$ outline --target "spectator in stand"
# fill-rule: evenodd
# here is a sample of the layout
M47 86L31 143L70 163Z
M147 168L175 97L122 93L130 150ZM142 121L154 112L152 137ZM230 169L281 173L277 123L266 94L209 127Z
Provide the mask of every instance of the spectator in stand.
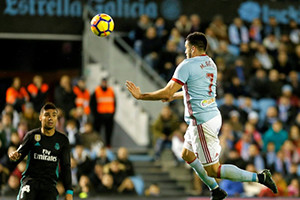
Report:
M187 15L181 15L175 23L175 26L179 31L182 36L185 37L189 34L192 27L192 24Z
M107 154L108 150L107 148L103 146L104 147L100 147L99 151L98 151L95 159L95 163L103 166L109 163L111 160L108 156Z
M18 123L17 132L20 139L20 140L24 140L23 139L26 134L28 130L28 127L26 122L24 121L20 121L19 125Z
M265 162L266 167L272 171L272 172L275 171L275 168L277 157L275 149L275 144L272 142L270 142L266 144L263 144L267 146L266 150L267 151L263 153L263 155Z
M258 69L263 69L263 67L259 59L255 57L254 56L251 60L251 62L249 72L251 74L250 78L248 79L251 79ZM251 81L249 80L246 82Z
M11 115L12 119L12 123L14 128L17 129L18 125L20 121L20 117L18 112L15 110L12 104L6 104L1 114L1 116L5 114L7 114Z
M240 121L240 114L237 110L233 110L229 112L229 123L231 124L233 131L235 131L238 135L239 139L241 137L243 129L243 125Z
M299 187L300 189L299 179L295 178L293 179L292 180L290 184L289 183L287 190L288 188L288 196L291 197L299 197Z
M268 84L268 80L266 75L266 71L263 69L258 69L255 74L255 76L250 79L248 84L249 88L249 93L251 96L253 98L257 100L261 99L262 98L268 97L269 95L268 91L266 91L266 87Z
M268 90L271 98L276 99L278 99L279 98L281 94L281 90L283 86L284 83L283 82L280 78L279 80L279 74L277 70L275 69L273 69L269 71L268 80Z
M246 80L248 80L249 74L248 70L244 63L244 62L241 58L237 58L233 66L228 68L227 70L226 70L228 74L227 76L231 79L233 77L237 77L239 80L241 85L246 83ZM236 95L235 97L237 97ZM245 96L245 93L244 94Z
M93 171L89 174L89 178L97 193L100 193L103 186L102 183L102 179L104 174L103 171L103 166L100 164L96 163L94 166L94 167Z
M74 94L72 89L70 77L67 75L63 75L60 80L60 81L59 85L55 88L54 98L55 104L56 104L58 108L62 109L63 112L66 119L69 119L70 117L70 113L71 109L75 107L75 94Z
M265 152L267 148L267 144L270 142L273 142L275 145L275 151L278 152L286 139L288 138L288 132L283 129L282 122L278 121L277 121L272 124L272 125L263 136L263 141L264 147L263 145L263 149Z
M169 106L165 106L161 111L160 115L158 117L155 121L152 126L152 130L154 142L155 154L155 160L158 160L160 157L160 155L164 149L168 147L171 148L172 144L172 137L174 132L179 126L179 120L176 114L174 113L173 112Z
M289 130L289 138L293 143L296 147L299 152L300 148L300 128L298 126L294 124L294 125L291 126Z
M283 35L282 33L280 40L280 44L278 48L278 52L279 52L283 51L288 53L289 55L293 54L295 46L290 40L289 36L285 33Z
M87 150L92 151L92 148L95 146L103 146L103 142L101 138L97 132L93 129L93 124L91 122L87 122L84 126L84 130L80 135L80 140L84 148L89 149ZM100 145L97 145L98 144Z
M219 48L216 52L216 59L218 58L222 58L225 62L225 66L228 66L234 63L235 59L235 57L228 49L228 43L225 41L220 41L219 46Z
M84 199L82 198L86 198L92 196L94 192L94 188L90 181L89 177L86 175L82 175L81 177L80 175L79 182L79 189L80 187L79 192L80 192L79 194L79 198Z
M289 184L291 183L294 178L295 180L295 178L299 180L300 178L300 177L297 172L298 170L298 165L295 163L291 163L289 170L289 171L288 175L284 177L288 185Z
M71 149L72 148L76 146L76 144L82 143L81 142L80 137L78 129L76 125L76 121L71 119L66 122L65 132L68 137Z
M73 88L73 92L76 96L75 101L76 107L82 107L84 109L84 113L87 115L91 114L90 113L90 109L89 105L90 99L90 94L87 88L86 87L86 83L84 78L82 77L81 76L77 82L77 86L76 84Z
M83 107L76 107L72 109L71 108L70 114L70 118L74 120L75 120L76 124L76 126L80 132L83 132L84 130L84 126L87 122L91 121L91 116L86 114Z
M289 127L293 122L294 117L295 118L298 113L298 109L297 107L292 105L291 103L291 99L289 97L285 96L281 96L278 101L277 107L278 111L278 114L279 120L283 122L284 124L284 129L285 127L287 131Z
M269 70L273 68L273 59L268 53L265 47L266 46L260 45L258 45L257 52L255 53L255 57L259 60L262 66L265 70Z
M173 41L176 45L176 51L179 53L184 53L185 49L184 43L185 41L184 39L177 28L175 27L171 29L171 32L168 40L171 41Z
M242 19L238 17L237 17L233 19L233 23L231 24L230 25L228 29L228 35L230 43L235 46L238 47L243 43L248 43L249 41L249 36L248 29L243 23Z
M252 112L256 112L257 110L257 106L255 105L255 101L251 98L248 96L244 96L246 97L242 97L238 99L239 101L239 107L241 115L241 120L244 124L248 119L249 121L249 114Z
M134 30L129 33L129 37L134 45L135 46L140 45L140 42L144 37L147 29L152 26L152 23L149 17L150 16L145 15L141 15L138 21L137 25L134 29Z
M274 65L274 69L278 70L278 71L280 75L280 79L285 80L289 73L293 69L292 64L286 52L280 52L277 57Z
M295 71L300 72L300 44L298 44L295 48L294 52L293 61L294 70L297 70Z
M296 147L292 141L288 139L284 142L284 143L282 147L281 148L283 155L284 153L285 162L287 163L288 167L287 173L289 173L289 170L292 163L298 163L299 161L299 155Z
M250 26L249 33L249 38L253 41L257 41L255 42L261 43L263 38L263 27L260 19L258 18L254 18Z
M116 160L115 160L110 163L104 166L104 173L108 173L108 174L112 175L114 184L118 189L118 192L123 193L135 193L133 184L126 173L125 168L125 166L118 161Z
M218 74L217 79L218 85L217 83L216 88L217 95L216 97L217 101L224 98L225 93L225 89L226 83L224 79L224 75L222 71L219 71ZM218 66L220 66L219 64Z
M30 98L26 90L21 84L21 80L19 77L15 77L13 80L11 87L8 88L6 92L6 103L9 104L13 105L15 110L18 112L21 112L23 108L24 103L29 101L30 99Z
M227 27L223 20L223 17L221 15L218 15L214 16L214 17L212 22L211 22L209 26L212 30L216 36L220 41L222 40L226 40L228 39L227 32Z
M149 65L153 68L154 68L157 66L158 60L158 53L161 48L162 44L161 40L157 37L157 35L155 27L149 27L146 32L144 39L142 40L141 47L141 55Z
M113 87L109 86L107 78L103 78L100 85L96 87L95 91L93 94L91 98L91 102L90 103L92 112L94 119L94 129L101 134L101 130L104 125L105 131L105 144L107 147L111 147L111 141L113 132L114 122L114 118L116 110L116 97L114 92Z
M201 21L201 19L199 15L197 14L193 14L190 16L191 28L189 32L189 33L198 32L202 32Z
M21 121L25 121L27 124L28 129L31 130L37 128L41 127L40 126L39 113L38 113L34 110L34 106L31 102L27 102L24 107L23 111L20 115L20 119Z
M182 157L181 159L181 154L184 142L184 135L186 131L188 126L187 125L185 122L181 122L178 129L174 131L174 133L172 139L172 149L173 153L176 157L177 158L176 161L177 163L183 161Z
M252 143L258 146L260 150L263 146L263 143L261 133L260 133L256 130L254 125L249 122L246 122L245 127L244 135L245 134L246 134L250 135L251 139L251 143Z
M265 118L261 119L262 120L260 126L259 125L259 130L263 135L273 124L273 123L277 121L278 119L278 111L276 107L272 106L268 108L266 114Z
M166 27L166 23L164 18L162 17L158 17L156 20L154 25L156 29L157 35L161 40L162 41L166 41L168 36L168 31Z
M12 147L10 146L18 147L20 145L21 141L19 137L17 132L14 132L11 134L10 145L8 146Z
M244 85L241 80L237 76L233 76L231 79L231 81L228 87L225 89L226 93L230 93L236 98L244 97L246 94L245 86Z
M275 166L274 170L279 173L285 176L286 175L288 174L288 170L290 165L289 161L285 159L284 151L280 150L276 153L276 159L275 163L274 167Z
M269 54L273 57L277 56L278 50L280 43L279 39L275 37L276 36L272 33L268 35L263 39L263 44L266 48Z
M297 22L293 19L291 19L289 23L289 37L292 43L296 45L298 45L300 42L300 28L298 26Z
M222 126L220 132L220 142L222 149L221 153L220 158L222 158L222 163L226 162L225 161L228 157L230 151L234 148L234 144L236 143L237 139L237 135L232 129L232 128L231 124L225 121Z
M37 112L39 112L44 104L45 104L48 96L49 87L48 84L43 82L43 77L39 75L35 75L33 78L32 83L31 83L27 86L27 90L30 96L30 102L32 102L34 106L34 110Z
M257 170L258 171L262 171L265 167L265 165L263 157L260 153L258 146L255 144L251 144L249 147L248 151L249 155L249 160L248 160L249 162L254 164L254 165Z
M254 53L250 48L250 44L248 43L243 43L240 45L240 49L239 52L240 50L239 59L240 57L243 61L245 66L246 66L247 72L247 76L246 78L248 82L248 80L250 75L253 75L249 73L250 71L250 70L248 66L250 66L253 58L254 57Z
M205 34L207 38L209 46L208 47L208 53L212 52L211 53L213 56L217 51L219 47L219 41L217 37L216 38L215 34L211 28L207 28L205 31ZM218 64L217 66L219 66Z
M0 138L1 142L0 149L2 149L1 152L6 151L10 144L10 142L11 136L13 132L16 132L16 129L13 128L12 122L11 115L7 114L4 114L2 117L1 121L0 132Z
M134 176L135 172L134 174L134 169L133 164L129 159L128 151L127 148L123 147L120 147L118 150L117 155L117 159L119 162L120 163L124 165L125 167L125 172L127 175L128 176Z
M235 143L234 147L237 151L243 160L248 161L249 161L250 156L249 152L249 148L252 143L252 138L250 134L242 134L241 138Z
M268 20L268 23L264 25L264 35L266 36L272 33L279 39L281 35L281 31L276 19L274 16L270 16Z
M219 107L223 120L225 121L229 120L230 116L229 115L230 111L237 110L238 110L238 107L234 105L234 98L232 94L228 93L227 92L224 96L224 103L221 105Z
M287 80L288 84L292 86L292 92L293 96L300 97L300 84L299 77L297 71L294 70L290 72L288 77Z
M257 112L256 111L252 111L248 113L248 119L247 123L248 122L254 126L255 130L257 130L258 132L259 128L259 123L258 125L259 120L259 116Z
M159 54L159 58L158 69L156 69L157 71L164 80L169 81L172 77L173 74L175 70L176 58L178 55L175 42L168 40L166 46L166 48Z
M93 163L90 158L89 151L86 149L85 149L83 145L79 143L80 144L77 144L72 152L72 156L77 164L77 176L79 180L82 175L86 175L90 173L91 170L92 172L93 167Z
M110 174L104 174L102 178L102 186L99 191L99 194L110 195L115 194L117 192L117 188L114 181L113 176Z

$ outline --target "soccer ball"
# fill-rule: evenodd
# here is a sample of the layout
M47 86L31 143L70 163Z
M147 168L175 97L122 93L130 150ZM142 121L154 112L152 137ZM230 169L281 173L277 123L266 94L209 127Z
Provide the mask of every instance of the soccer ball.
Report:
M112 18L107 14L102 13L94 16L91 21L91 29L94 34L100 37L105 37L111 34L114 29L114 22Z

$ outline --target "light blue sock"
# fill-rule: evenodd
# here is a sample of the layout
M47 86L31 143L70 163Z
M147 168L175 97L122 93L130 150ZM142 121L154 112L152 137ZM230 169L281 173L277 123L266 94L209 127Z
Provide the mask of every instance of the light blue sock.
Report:
M218 178L232 180L232 181L247 182L258 182L258 178L256 173L251 172L244 170L241 169L233 165L225 164L224 165L220 165L218 172Z
M199 159L196 159L192 162L188 164L193 168L193 169L201 180L207 185L210 190L212 190L218 187L218 185L215 179L211 177L208 176L207 173L203 167L204 166L200 163Z

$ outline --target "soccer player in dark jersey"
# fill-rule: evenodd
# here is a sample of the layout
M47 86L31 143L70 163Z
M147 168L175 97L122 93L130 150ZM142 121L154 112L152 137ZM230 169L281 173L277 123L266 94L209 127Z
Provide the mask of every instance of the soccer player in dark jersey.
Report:
M8 157L14 162L11 168L13 168L28 155L26 168L22 176L20 190L17 199L20 200L56 200L58 195L56 186L59 176L59 170L60 168L63 183L65 188L66 194L65 200L73 200L73 193L71 181L70 156L70 151L68 138L63 134L55 130L58 115L58 111L55 105L51 103L46 103L41 109L39 119L41 122L41 128L32 130L27 133L22 143L17 150L11 153Z

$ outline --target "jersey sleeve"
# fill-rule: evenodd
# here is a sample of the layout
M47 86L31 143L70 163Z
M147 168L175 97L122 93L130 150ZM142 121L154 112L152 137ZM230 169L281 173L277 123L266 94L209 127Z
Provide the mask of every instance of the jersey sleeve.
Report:
M172 80L180 84L180 85L184 85L188 79L189 75L188 67L186 67L186 63L184 60L176 69L172 78Z
M71 194L73 195L72 183L71 176L70 156L70 147L68 138L65 137L65 143L63 146L63 147L60 160L61 172L61 176L64 187L66 191L66 194Z

